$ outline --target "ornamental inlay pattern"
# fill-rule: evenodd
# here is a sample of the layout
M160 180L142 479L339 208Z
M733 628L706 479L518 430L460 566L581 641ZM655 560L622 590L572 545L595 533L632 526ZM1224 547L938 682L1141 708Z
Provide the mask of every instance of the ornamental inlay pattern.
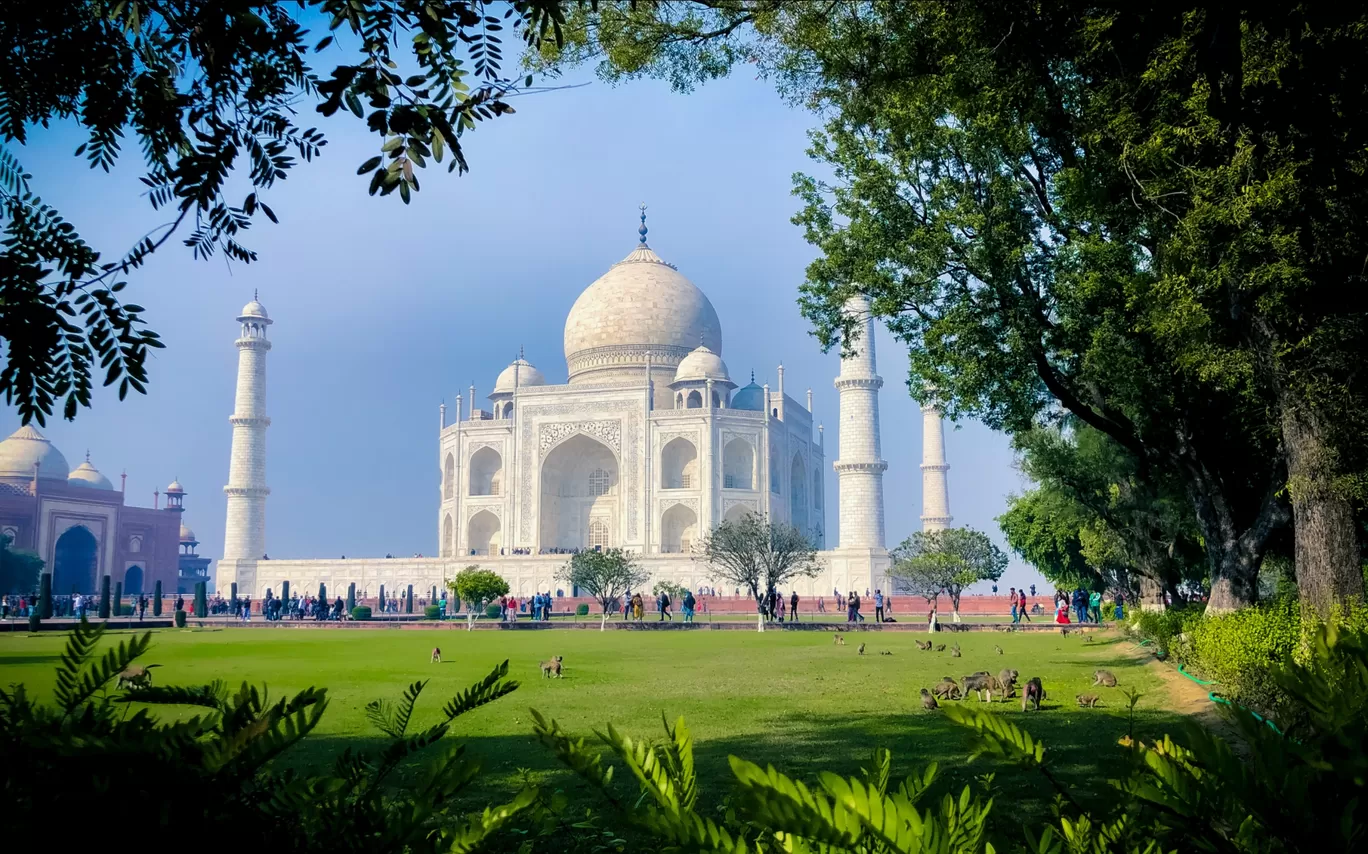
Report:
M502 506L499 504L492 503L490 504L478 504L467 506L465 516L467 524L478 512L488 511L502 522Z
M743 506L755 512L758 512L758 503L752 499L723 498L723 516L735 506Z
M691 497L686 498L674 498L660 499L658 503L658 514L662 515L673 506L680 505L685 507L693 511L697 515L699 506L699 502L697 498Z
M621 453L621 423L618 419L608 421L586 421L541 425L539 436L539 456L544 457L549 450L571 436L582 433L609 445L615 451Z

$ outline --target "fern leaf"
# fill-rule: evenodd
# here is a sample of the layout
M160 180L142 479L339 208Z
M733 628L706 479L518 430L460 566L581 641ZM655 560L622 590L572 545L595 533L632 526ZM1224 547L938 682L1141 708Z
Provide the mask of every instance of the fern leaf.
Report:
M511 693L520 686L516 680L500 681L508 674L509 664L506 659L478 683L453 697L442 709L448 723L455 718L498 699Z
M498 807L487 808L479 815L472 817L460 825L453 833L449 850L455 854L466 854L477 850L492 836L508 824L515 816L535 803L537 799L537 791L531 787L520 791L513 801Z
M848 848L856 846L862 835L862 826L858 819L826 798L821 792L814 792L801 782L793 780L778 772L772 766L764 768L731 755L729 762L742 791L742 796L755 820L772 830L808 840Z
M69 714L85 700L79 697L80 678L81 673L104 632L104 624L92 625L82 617L81 623L69 634L56 675L55 697L63 710Z
M970 759L990 755L1015 764L1036 767L1044 764L1044 745L1037 741L1028 733L998 715L959 705L944 707L943 712L949 720L974 732L977 737L974 742Z

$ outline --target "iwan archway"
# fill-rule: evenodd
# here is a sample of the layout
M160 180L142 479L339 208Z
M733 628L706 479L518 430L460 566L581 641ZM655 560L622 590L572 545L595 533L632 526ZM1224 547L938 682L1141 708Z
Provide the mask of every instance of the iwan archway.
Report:
M555 447L542 462L540 474L540 549L584 549L590 546L590 530L593 523L595 534L593 545L616 544L620 493L618 460L610 448L587 435L578 434Z

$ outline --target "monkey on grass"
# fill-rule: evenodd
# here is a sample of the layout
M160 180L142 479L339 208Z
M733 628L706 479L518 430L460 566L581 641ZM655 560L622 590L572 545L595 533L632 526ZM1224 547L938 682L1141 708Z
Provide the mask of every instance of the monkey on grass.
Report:
M935 697L925 688L922 688L920 693L922 705L925 710L929 711L938 709L938 704Z
M562 662L563 656L553 656L550 660L542 661L540 665L543 677L548 678L563 678Z
M1098 695L1084 693L1076 696L1076 701L1080 707L1095 708L1100 704L1101 699Z
M1118 684L1115 675L1108 670L1102 669L1094 671L1094 686L1100 685L1104 687L1115 688Z

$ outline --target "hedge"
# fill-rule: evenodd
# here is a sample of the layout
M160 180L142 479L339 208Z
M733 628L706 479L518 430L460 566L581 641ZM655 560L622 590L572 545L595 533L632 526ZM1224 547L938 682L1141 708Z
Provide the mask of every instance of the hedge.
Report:
M350 610L351 619L361 621L370 620L372 616L372 611L371 607L363 605L357 605Z
M163 607L163 588L162 581L159 580L155 582L153 599L152 603L153 617L159 617L162 615Z
M486 606L485 611L486 618L496 619L500 617L500 606L497 604L491 604Z
M429 605L424 607L424 613L425 619L432 620L440 619L441 615L441 608L437 605Z
M176 628L185 628L187 621L187 613L183 610L176 610L174 613L174 624Z
M579 603L576 608L576 615L581 617L589 615L590 610L588 603Z

